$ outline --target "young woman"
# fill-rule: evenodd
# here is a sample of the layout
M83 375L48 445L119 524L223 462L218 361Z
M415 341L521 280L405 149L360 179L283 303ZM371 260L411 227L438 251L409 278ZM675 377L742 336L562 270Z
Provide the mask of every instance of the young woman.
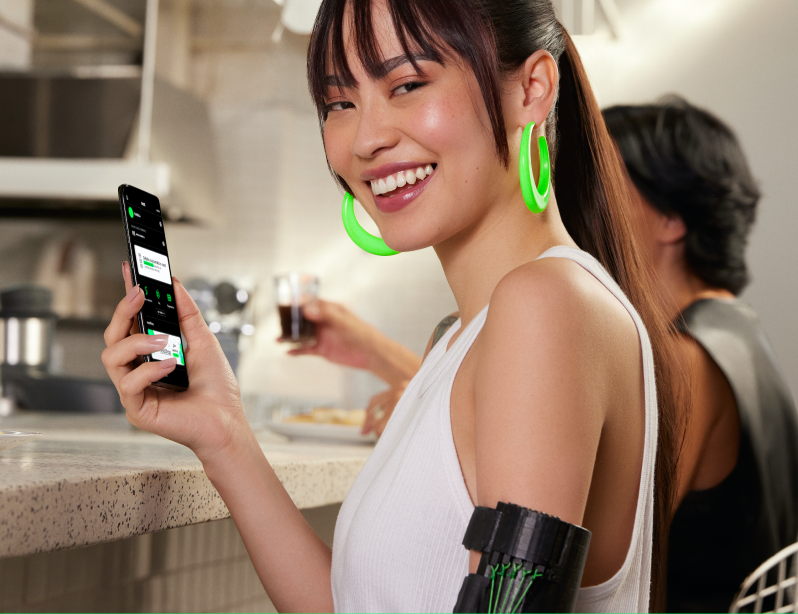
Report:
M460 546L474 506L510 502L545 512L590 529L593 535L576 608L581 611L646 611L652 579L656 599L659 553L671 498L673 408L666 323L655 309L626 219L626 188L622 171L573 44L555 17L550 0L324 0L318 16L308 52L309 82L319 111L329 166L344 189L358 199L377 223L384 241L363 236L351 216L351 196L344 197L345 227L366 249L385 254L434 246L458 304L460 317L428 355L398 404L381 439L340 510L333 553L315 536L280 485L243 418L237 384L216 342L182 286L175 284L192 386L184 393L173 393L149 386L172 368L167 361L132 366L130 362L164 343L128 331L144 297L136 287L122 300L106 333L105 363L133 423L191 447L226 502L271 599L281 611L451 611L466 573L475 570L480 556ZM554 187L549 186L548 155L554 162Z

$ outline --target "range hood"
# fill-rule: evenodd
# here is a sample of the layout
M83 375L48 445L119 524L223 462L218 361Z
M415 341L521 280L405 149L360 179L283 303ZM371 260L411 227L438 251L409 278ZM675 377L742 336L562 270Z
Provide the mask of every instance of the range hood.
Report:
M168 218L213 222L217 208L215 193L217 172L209 113L204 100L156 78L154 69L158 0L147 0L144 20L141 65L98 65L51 69L0 71L0 202L0 216L23 217L61 217L118 218L117 187L125 182L159 196Z
M0 158L0 200L10 200L16 202L26 199L41 200L62 200L66 202L87 201L107 202L116 200L116 186L125 183L131 184L162 198L168 198L170 187L170 169L166 163L141 163L133 161L108 159L9 158Z
M133 132L141 102L142 72L138 66L103 66L61 71L0 72L0 89L5 93L0 99L0 188L0 199L50 199L106 201L115 199L115 186L121 183L132 183L165 198L169 193L169 169L167 164L124 157Z

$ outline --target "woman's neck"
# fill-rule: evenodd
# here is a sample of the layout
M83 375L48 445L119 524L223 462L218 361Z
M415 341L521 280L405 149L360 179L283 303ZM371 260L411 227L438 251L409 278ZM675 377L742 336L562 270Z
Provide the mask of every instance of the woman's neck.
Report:
M501 279L515 268L533 260L548 249L557 245L576 246L562 225L553 191L545 213L537 215L530 212L520 199L509 199L503 205L488 207L488 213L476 223L435 247L458 306L463 323L467 324L488 304L495 288Z

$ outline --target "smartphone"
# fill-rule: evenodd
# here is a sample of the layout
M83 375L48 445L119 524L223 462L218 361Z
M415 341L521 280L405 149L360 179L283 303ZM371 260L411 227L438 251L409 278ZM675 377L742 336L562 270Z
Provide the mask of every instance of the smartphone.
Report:
M179 391L186 390L188 386L188 378L170 268L160 203L157 197L132 186L122 184L118 190L119 198L124 225L133 283L139 285L144 294L145 302L137 317L140 332L153 335L168 334L168 343L164 349L142 357L147 362L177 358L176 369L152 385Z

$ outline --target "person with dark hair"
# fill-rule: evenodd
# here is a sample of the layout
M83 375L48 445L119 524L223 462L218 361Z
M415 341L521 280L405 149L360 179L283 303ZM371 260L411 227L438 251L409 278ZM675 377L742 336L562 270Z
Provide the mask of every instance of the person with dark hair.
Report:
M174 366L168 361L130 364L139 355L151 353L158 340L129 331L144 298L124 268L129 295L120 302L108 330L103 360L133 424L189 446L196 453L235 521L268 594L279 610L305 611L452 611L486 560L480 551L497 555L487 572L518 588L502 611L530 611L542 587L570 586L577 611L646 611L661 604L666 532L672 506L679 404L669 323L655 300L652 281L633 240L625 175L571 38L556 18L551 0L323 0L310 39L307 62L310 91L318 111L328 165L344 192L342 214L345 231L362 249L382 256L433 246L460 309L454 323L442 334L403 393L380 440L340 508L332 552L314 534L284 490L245 421L235 380L216 342L186 291L174 282L191 385L184 393L150 387ZM517 517L548 549L546 568L532 569L523 593L515 562L532 552L506 549L473 519L495 519L498 527ZM580 535L579 552L586 553L585 531L593 532L586 558L566 574L553 555L566 552L565 535ZM353 215L356 198L378 225L382 238L365 233Z
M632 181L639 238L658 275L660 299L680 332L678 349L692 376L692 404L679 466L675 516L670 529L667 584L667 610L675 612L726 612L740 584L759 564L798 538L798 414L771 347L752 309L736 298L750 280L744 253L760 194L736 137L721 120L677 97L671 97L656 105L618 106L606 109L603 114Z

